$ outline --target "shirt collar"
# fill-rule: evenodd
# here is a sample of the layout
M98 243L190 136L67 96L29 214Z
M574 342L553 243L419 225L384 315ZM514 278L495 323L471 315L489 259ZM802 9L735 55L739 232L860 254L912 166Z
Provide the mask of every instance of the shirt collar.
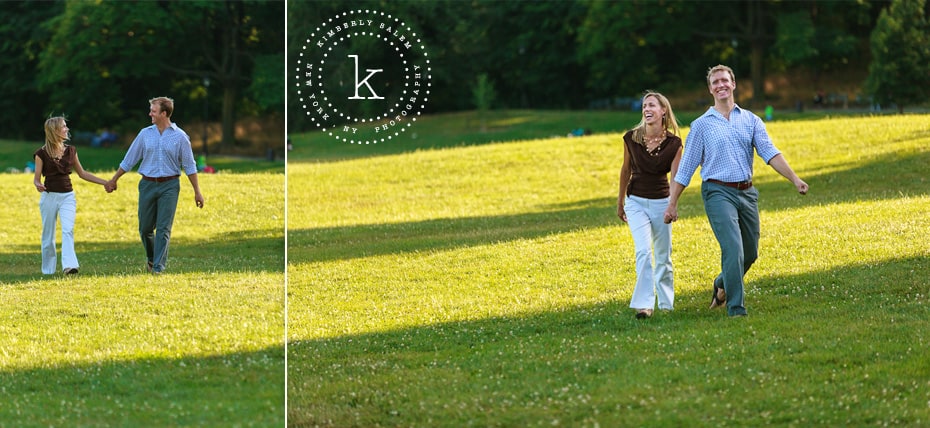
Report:
M169 126L165 130L171 129L175 131L179 131L181 129L173 122L171 122ZM149 128L150 128L157 131L157 129L158 129L156 124L152 124Z
M705 114L707 116L714 116L718 117L722 119L724 118L723 115L712 106L711 106ZM741 114L742 110L740 106L738 104L734 104L734 108L731 112L731 114L735 112L737 115Z

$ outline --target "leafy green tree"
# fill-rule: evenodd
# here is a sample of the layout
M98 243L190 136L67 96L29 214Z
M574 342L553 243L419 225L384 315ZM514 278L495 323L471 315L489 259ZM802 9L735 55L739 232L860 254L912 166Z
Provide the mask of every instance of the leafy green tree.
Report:
M871 28L871 2L826 2L808 1L788 2L765 0L745 2L641 1L610 2L589 0L587 15L579 31L578 55L591 69L588 85L590 92L598 96L631 95L647 88L663 90L675 89L676 82L700 82L708 67L722 62L736 69L738 80L747 79L744 89L751 83L753 100L760 104L764 94L766 72L800 66L809 67L816 72L850 65L862 53L861 41Z
M822 73L852 67L866 67L868 56L868 47L865 41L872 29L877 15L869 2L791 2L778 16L774 43L768 69L772 71L784 71L790 68L802 67L812 71L813 82L817 87Z
M234 143L236 116L237 107L247 83L252 82L256 71L258 79L252 92L262 87L283 93L283 72L275 80L273 72L279 70L270 61L283 59L284 46L284 1L247 1L225 0L219 1L173 2L167 6L176 25L186 37L178 39L193 42L188 52L187 62L181 63L172 62L161 64L165 69L175 72L177 76L196 80L204 76L218 83L222 90L221 110L222 144L228 146ZM260 97L259 104L275 110L283 110L283 100L271 93Z
M160 76L159 53L169 50L167 34L171 34L174 29L166 25L168 15L154 3L115 3L67 2L62 14L49 20L45 25L53 35L46 49L41 53L37 78L40 89L49 93L51 110L66 112L71 119L73 128L89 130L118 123L127 118L146 114L146 100L154 96L167 94L171 82Z
M700 46L693 43L693 29L700 25L696 17L699 11L692 2L658 2L643 0L625 2L588 1L585 18L578 31L578 41L577 54L580 61L588 66L590 70L586 88L595 97L631 96L636 97L646 89L661 90L670 83L682 80L699 81L702 71L707 65L694 67L695 53L701 51Z
M930 95L930 24L927 19L925 0L893 0L890 6L881 13L871 37L872 62L869 67L869 75L866 81L866 90L872 95L875 102L882 104L896 103L899 111L903 112L905 106L924 103Z
M250 95L260 107L266 111L270 111L283 112L285 101L285 81L281 77L285 72L285 58L283 53L257 55L254 59L254 64L252 82L248 91Z
M105 126L138 116L126 111L138 111L142 115L147 109L146 100L153 96L172 94L179 104L193 103L204 96L206 81L219 90L223 145L233 145L237 107L245 92L255 94L264 87L282 88L271 81L274 69L268 58L283 58L284 44L283 20L284 3L275 1L227 1L154 2L68 2L63 13L47 23L48 27L54 34L40 61L38 79L41 88L49 92L52 107L73 112L72 116L88 125ZM273 109L283 109L283 100L266 95L257 104ZM191 117L198 117L194 110L181 107L177 110ZM253 71L260 73L260 81L252 82ZM254 83L253 91L243 91Z
M484 46L482 69L471 69L472 76L486 72L495 84L502 104L522 108L584 108L589 97L585 87L589 67L577 57L577 33L586 15L586 6L577 0L558 2L483 2L482 6L486 9L479 18L483 20L486 27L485 39L477 41ZM469 61L467 57L461 60Z
M288 3L289 62L297 61L301 44L319 23L350 8L371 8L395 15L415 26L436 66L432 70L433 96L428 107L432 112L473 109L472 83L483 72L495 83L499 108L586 108L592 100L636 96L646 89L673 91L703 86L703 75L712 64L723 63L734 67L747 90L752 82L754 97L763 97L766 71L783 71L790 67L808 67L815 71L854 67L867 55L865 40L878 13L871 7L886 0L863 0L855 2L828 2L809 0L790 2L771 0L713 3L682 0L637 0L615 1L587 0L505 2L490 0L415 0L400 2L386 0L295 2ZM309 129L291 91L289 125L292 130Z
M816 31L810 14L805 11L785 13L777 23L777 34L775 48L788 64L799 63L812 58L816 58L819 54L819 50L814 45L816 38Z
M58 2L23 2L5 1L0 3L0 83L0 91L3 95L0 99L0 137L11 138L27 138L31 140L39 140L45 137L41 124L47 116L53 112L47 109L47 95L40 91L35 81L35 68L39 61L39 56L51 37L51 33L41 24L63 11L63 4Z

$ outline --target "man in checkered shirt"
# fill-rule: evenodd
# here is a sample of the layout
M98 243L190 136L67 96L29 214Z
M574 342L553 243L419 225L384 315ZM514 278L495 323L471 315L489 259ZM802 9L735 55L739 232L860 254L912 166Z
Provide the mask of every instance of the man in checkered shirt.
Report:
M198 208L203 208L204 198L200 190L196 165L188 135L170 119L174 109L174 101L166 96L149 99L150 107L151 126L142 129L129 148L117 171L105 187L109 193L117 189L117 180L137 164L141 179L138 186L139 191L138 214L140 235L146 254L146 269L153 274L161 274L166 267L168 259L168 248L180 190L179 177L182 173L187 176L193 188L195 203Z
M725 305L729 316L745 316L747 312L744 303L744 276L758 256L760 225L757 202L758 192L752 185L754 151L771 167L795 185L800 194L807 194L809 185L799 178L772 142L761 119L755 114L736 105L734 94L736 88L735 77L731 68L723 65L717 65L709 70L707 76L708 89L715 101L714 106L693 122L686 140L683 156L678 171L671 184L669 205L665 213L665 221L669 223L678 219L677 205L680 195L688 185L698 166L701 166L702 196L707 216L721 250L721 273L714 279L711 309Z

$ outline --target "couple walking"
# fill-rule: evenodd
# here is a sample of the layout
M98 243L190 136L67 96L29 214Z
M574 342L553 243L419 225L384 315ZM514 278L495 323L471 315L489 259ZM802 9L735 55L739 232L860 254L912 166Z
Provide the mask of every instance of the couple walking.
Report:
M173 100L164 96L149 100L152 125L141 130L131 145L114 176L108 182L84 170L80 163L76 147L64 143L71 138L65 117L52 117L45 121L45 145L34 153L35 169L34 186L41 195L39 205L42 222L42 274L55 274L57 266L55 237L56 219L61 221L61 263L64 274L78 274L79 265L74 248L74 228L76 213L76 201L70 177L73 169L81 179L103 185L108 194L116 190L118 179L138 163L142 179L139 184L138 218L140 235L147 259L146 267L148 271L157 274L162 272L167 265L168 247L180 189L179 178L182 169L194 189L196 207L203 208L204 199L200 191L196 165L188 135L170 120L174 107Z
M672 310L674 303L673 271L671 259L671 223L678 219L677 201L697 169L701 165L701 192L706 214L721 251L721 271L714 280L711 309L726 305L728 316L746 316L743 277L758 256L760 225L757 202L758 192L752 184L754 150L769 166L793 183L801 195L808 193L808 185L798 177L772 142L761 119L755 114L736 105L734 94L736 83L732 68L718 64L707 72L708 90L714 98L714 106L693 122L683 148L677 121L667 98L657 92L647 92L643 98L642 119L636 127L624 135L624 152L618 199L618 216L628 224L634 240L637 278L630 305L636 312L636 318L651 318L657 299L659 310ZM669 183L669 172L674 180Z

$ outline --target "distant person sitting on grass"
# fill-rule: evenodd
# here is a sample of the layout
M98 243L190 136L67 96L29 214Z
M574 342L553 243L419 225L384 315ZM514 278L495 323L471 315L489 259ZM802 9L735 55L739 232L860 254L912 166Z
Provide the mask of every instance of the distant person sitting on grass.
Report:
M92 142L92 147L109 147L116 143L118 138L118 134L109 130L110 129L106 128L98 135L93 137Z
M592 132L588 129L584 128L577 128L570 131L567 136L570 137L578 137L591 135Z
M106 181L84 170L79 160L76 147L63 143L70 138L69 129L63 116L49 118L45 122L45 145L34 152L35 173L34 186L41 194L39 205L43 229L41 250L42 258L42 273L47 275L56 273L57 259L55 236L56 223L60 220L61 228L61 246L62 258L61 262L64 274L78 274L79 263L76 256L74 244L74 230L76 215L76 200L70 177L71 171L75 170L80 178L93 183L105 185ZM44 184L40 179L45 176Z

